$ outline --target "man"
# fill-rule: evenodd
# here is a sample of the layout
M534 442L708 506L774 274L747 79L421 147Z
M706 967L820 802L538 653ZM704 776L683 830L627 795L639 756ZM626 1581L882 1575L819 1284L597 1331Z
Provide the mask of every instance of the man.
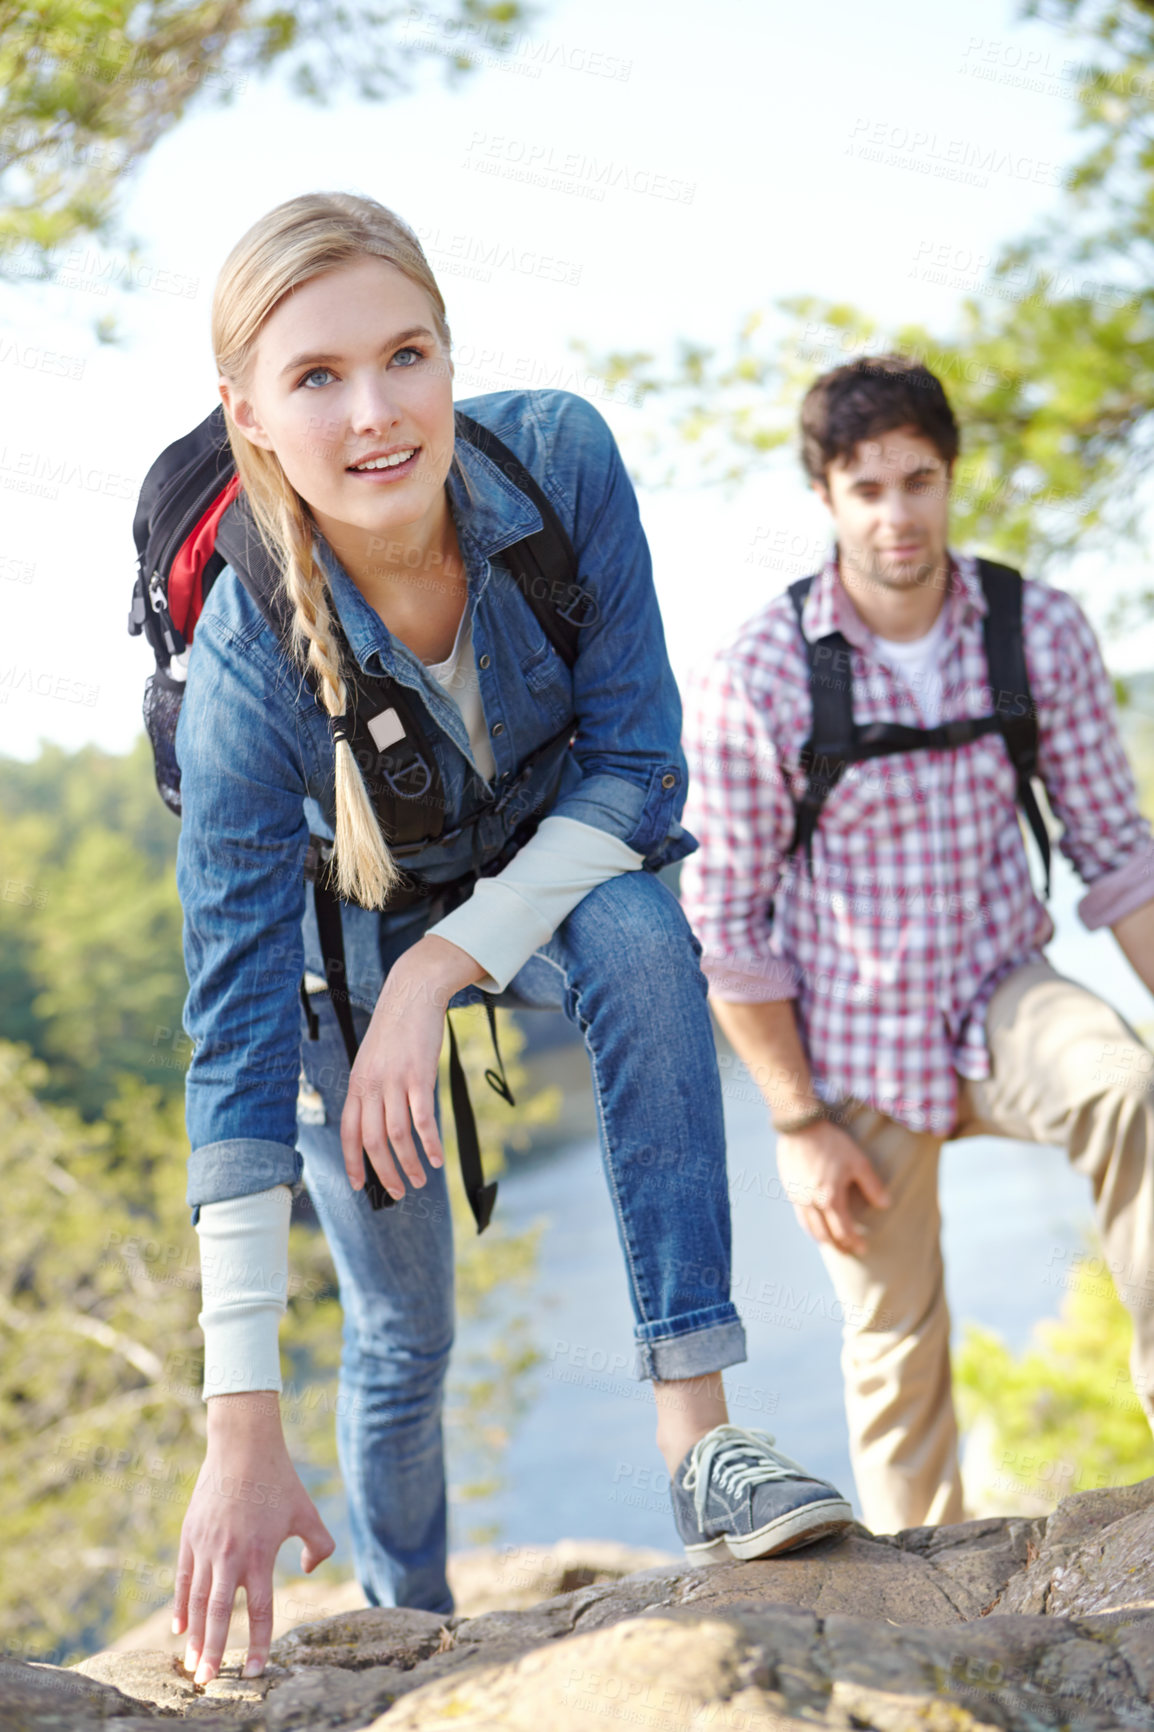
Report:
M852 1456L865 1520L880 1532L963 1517L936 1190L940 1144L949 1137L984 1133L1061 1146L1091 1181L1106 1257L1134 1321L1133 1376L1148 1415L1154 1411L1154 1114L1148 1051L1108 1004L1053 972L1042 954L1054 926L1032 887L1018 804L1046 838L1011 756L1036 721L1037 771L1063 829L1059 844L1089 889L1078 907L1087 928L1109 925L1142 981L1154 989L1154 852L1119 738L1109 679L1088 622L1070 596L949 551L946 520L959 431L940 383L925 367L889 355L859 361L822 376L806 395L801 420L805 469L832 517L837 545L803 596L780 595L743 627L692 685L685 710L691 789L685 820L702 844L683 872L684 906L701 941L717 1020L763 1089L777 1135L778 1168L803 1225L818 1242L845 1314L843 1361ZM1019 678L993 691L990 663L1011 668L1020 606ZM876 723L937 732L885 736Z

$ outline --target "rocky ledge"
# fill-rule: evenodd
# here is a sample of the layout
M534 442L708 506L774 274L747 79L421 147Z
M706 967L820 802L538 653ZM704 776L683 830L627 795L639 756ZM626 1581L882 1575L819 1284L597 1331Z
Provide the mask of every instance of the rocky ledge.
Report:
M0 1727L40 1732L115 1722L108 1732L154 1729L175 1718L223 1721L258 1732L337 1727L385 1732L584 1732L626 1725L661 1732L766 1732L814 1725L896 1732L1036 1731L1040 1728L1154 1728L1154 1479L1068 1498L1048 1519L990 1519L875 1538L859 1527L844 1539L776 1560L692 1570L664 1563L616 1581L590 1582L532 1606L443 1619L411 1610L363 1609L300 1625L277 1641L266 1677L250 1683L239 1680L239 1652L217 1682L198 1691L170 1653L105 1653L68 1670L0 1661Z

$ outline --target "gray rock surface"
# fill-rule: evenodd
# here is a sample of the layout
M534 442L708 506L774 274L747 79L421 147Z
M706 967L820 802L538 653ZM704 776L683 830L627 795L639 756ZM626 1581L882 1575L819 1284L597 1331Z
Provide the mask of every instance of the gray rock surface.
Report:
M740 1727L754 1729L789 1726L877 1727L880 1732L920 1732L927 1727L1079 1728L1154 1727L1154 1709L1141 1700L1122 1640L1142 1641L1141 1630L1123 1621L1011 1618L955 1628L881 1629L873 1619L731 1604L722 1614L694 1615L687 1609L644 1615L604 1631L535 1649L511 1665L485 1667L426 1686L406 1696L377 1723L374 1732L507 1728L512 1732L586 1732L617 1720L650 1728Z
M519 1545L477 1548L450 1554L447 1577L459 1615L471 1617L490 1610L523 1607L591 1583L617 1580L638 1571L679 1561L667 1552L625 1545L617 1541L563 1540L547 1547ZM316 1575L280 1583L274 1595L274 1640L303 1624L365 1608L364 1594L356 1581L334 1579L324 1568ZM171 1634L171 1606L167 1602L115 1640L105 1652L166 1652L183 1657L186 1637ZM247 1628L242 1589L233 1616L232 1635L239 1645Z
M1134 1486L1087 1492L1064 1501L1044 1525L1045 1541L1026 1570L1009 1582L997 1609L1060 1616L1144 1607L1154 1608L1154 1481L1144 1481Z
M77 1670L15 1660L0 1659L0 1732L24 1732L24 1728L36 1728L40 1732L56 1732L56 1728L69 1728L81 1732L115 1722L118 1732L130 1732L141 1724L153 1725L152 1719L141 1719L141 1703L110 1684L78 1674Z
M471 1618L489 1610L505 1610L526 1607L585 1586L618 1580L625 1576L656 1567L681 1564L681 1556L648 1548L632 1547L613 1540L562 1540L547 1548L522 1545L480 1548L450 1555L448 1578L458 1612Z
M1038 1732L1041 1728L1154 1732L1154 1484L1153 1479L1137 1486L1075 1495L1046 1519L996 1518L875 1538L861 1529L793 1556L695 1571L670 1561L617 1580L588 1580L599 1572L573 1557L570 1592L450 1619L408 1610L363 1609L305 1623L278 1641L265 1679L240 1681L241 1650L230 1652L222 1679L199 1691L171 1654L105 1653L69 1671L10 1662L0 1665L0 1732L115 1724L118 1732L171 1725L173 1719L212 1720L256 1732L338 1727L358 1732L588 1732L635 1725L653 1732L771 1732L790 1727L876 1728L878 1732ZM528 1589L507 1582L513 1599Z

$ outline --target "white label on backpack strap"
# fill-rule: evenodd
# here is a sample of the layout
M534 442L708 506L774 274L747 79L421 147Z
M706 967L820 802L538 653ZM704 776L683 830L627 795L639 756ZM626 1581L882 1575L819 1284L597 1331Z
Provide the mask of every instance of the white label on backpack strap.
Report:
M378 751L383 751L405 738L405 729L395 709L390 707L367 721L368 730Z

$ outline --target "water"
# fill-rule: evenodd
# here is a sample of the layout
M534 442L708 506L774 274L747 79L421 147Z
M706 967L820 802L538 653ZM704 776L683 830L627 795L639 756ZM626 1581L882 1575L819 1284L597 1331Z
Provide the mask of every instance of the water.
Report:
M509 1173L501 1182L501 1216L511 1231L545 1220L533 1307L542 1361L531 1377L531 1406L505 1456L505 1488L498 1497L454 1511L454 1544L465 1544L473 1524L496 1524L503 1542L545 1544L562 1537L613 1537L630 1544L674 1547L664 1468L654 1447L651 1391L632 1379L631 1315L615 1228L595 1141L585 1138ZM749 1361L726 1374L734 1421L771 1430L783 1449L851 1493L852 1486L840 1387L838 1323L818 1250L798 1225L790 1205L775 1199L773 1142L763 1107L737 1075L728 1087L726 1116L734 1215L734 1294L747 1326ZM1056 1150L976 1137L945 1148L941 1182L947 1286L956 1335L969 1319L994 1329L1020 1349L1038 1320L1057 1314L1063 1291L1056 1278L1069 1254L1082 1248L1093 1223L1088 1189ZM1059 934L1048 952L1055 968L1103 993L1133 1023L1150 1020L1151 1002L1108 933L1086 934L1073 911L1082 889L1064 862L1056 859L1053 911Z

